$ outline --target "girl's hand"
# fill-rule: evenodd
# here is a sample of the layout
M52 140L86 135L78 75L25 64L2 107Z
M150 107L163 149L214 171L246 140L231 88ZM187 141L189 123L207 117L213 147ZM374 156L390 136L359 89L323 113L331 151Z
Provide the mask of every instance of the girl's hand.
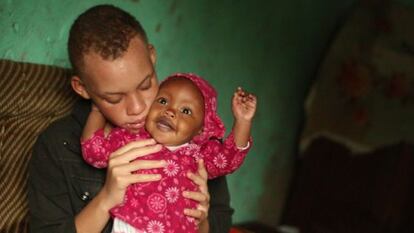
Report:
M104 205L108 210L122 202L124 197L127 186L135 183L155 181L162 179L160 174L137 174L132 172L142 169L165 168L166 162L162 160L158 161L154 160L136 160L137 158L160 151L162 146L158 144L152 139L147 139L138 141L131 142L112 153L109 159L105 183L101 191L103 192L105 203Z
M199 186L199 192L184 191L183 197L191 199L199 203L196 209L185 209L184 212L185 215L195 218L196 222L201 229L201 225L208 226L208 218L207 220L209 208L210 196L208 191L207 180L207 172L205 168L204 163L202 159L198 160L198 170L196 174L192 173L188 173L188 178L192 180L195 184Z
M252 94L247 92L240 87L238 87L233 96L232 101L232 111L234 116L236 120L241 121L251 121L253 118L255 114L256 110L257 100L256 96Z

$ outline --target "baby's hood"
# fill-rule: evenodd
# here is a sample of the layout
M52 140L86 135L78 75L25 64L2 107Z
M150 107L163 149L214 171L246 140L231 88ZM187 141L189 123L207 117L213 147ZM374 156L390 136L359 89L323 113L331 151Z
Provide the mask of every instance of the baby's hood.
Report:
M208 140L212 138L222 139L224 137L225 129L223 122L217 114L217 94L214 88L204 79L194 74L190 73L176 73L166 78L163 82L173 78L186 78L190 80L198 87L202 94L204 98L204 113L205 111L204 119L204 123L202 133L194 137L192 141L197 144L201 144Z

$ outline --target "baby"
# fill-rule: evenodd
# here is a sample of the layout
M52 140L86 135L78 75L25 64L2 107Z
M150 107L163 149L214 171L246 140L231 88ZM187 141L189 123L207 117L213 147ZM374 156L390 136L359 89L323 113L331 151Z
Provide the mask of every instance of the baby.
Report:
M232 111L235 119L232 131L226 139L222 142L225 131L224 125L217 114L217 98L215 90L207 81L193 74L178 73L169 77L161 83L157 96L149 111L145 125L146 130L132 133L120 127L112 127L107 134L105 129L96 129L96 133L91 132L94 119L89 118L82 135L94 135L91 137L82 139L82 150L85 161L95 167L100 168L106 167L109 156L113 151L131 141L153 138L164 147L161 151L144 157L143 159L167 161L167 165L164 169L140 170L139 173L157 173L162 174L162 178L159 182L137 183L128 187L122 204L111 209L111 215L115 218L113 232L198 232L194 219L184 216L183 209L196 206L194 201L185 198L180 194L185 190L196 190L198 186L186 177L187 172L197 172L197 160L203 159L210 179L232 173L240 167L251 145L251 138L250 134L252 121L255 114L257 101L254 95L246 93L239 87L234 94L232 101Z

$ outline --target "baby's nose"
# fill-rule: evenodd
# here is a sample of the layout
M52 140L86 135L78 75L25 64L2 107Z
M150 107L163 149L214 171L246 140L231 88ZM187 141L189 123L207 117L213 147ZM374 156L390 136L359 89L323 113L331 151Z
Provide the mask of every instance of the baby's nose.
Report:
M165 116L172 118L176 117L175 116L175 112L173 110L169 109L164 112Z

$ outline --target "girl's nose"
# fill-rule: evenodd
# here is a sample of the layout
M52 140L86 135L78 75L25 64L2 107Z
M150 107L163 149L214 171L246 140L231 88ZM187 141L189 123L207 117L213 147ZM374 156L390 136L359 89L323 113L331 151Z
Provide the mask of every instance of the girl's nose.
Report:
M142 113L145 110L146 106L145 102L140 95L133 95L132 97L131 95L127 102L127 114L130 115L138 115Z

